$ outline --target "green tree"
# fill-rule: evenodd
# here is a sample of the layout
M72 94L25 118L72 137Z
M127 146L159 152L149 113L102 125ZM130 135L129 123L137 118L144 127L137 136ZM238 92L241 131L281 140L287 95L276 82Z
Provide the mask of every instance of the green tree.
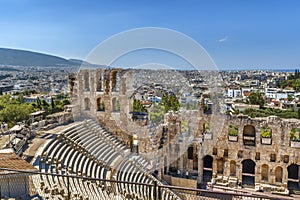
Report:
M24 103L24 98L23 94L19 94L17 98L17 101L20 103Z
M39 97L37 97L37 107L40 109L42 109L42 105Z
M165 109L165 111L166 113L170 111L170 110L177 111L179 110L180 106L180 104L177 98L174 94L168 95L170 94L164 94L162 99L162 103Z
M49 110L49 108L50 106L43 98L41 102L42 109L46 111L47 113Z
M148 112L146 108L142 105L140 100L134 99L133 106L133 112L146 112L147 113Z
M101 110L105 111L105 104L104 100L102 100L101 105Z
M69 103L71 102L67 99L63 99L62 102L64 106L67 105L71 104Z
M34 90L26 90L22 93L27 96L33 94L34 94L38 93Z
M249 95L248 99L249 97L249 102L250 104L259 105L261 107L263 107L265 103L265 100L263 94L258 92L253 92Z
M288 95L288 101L293 101L293 99L294 99L292 95Z
M150 119L152 124L159 124L163 123L164 116L165 112L164 114L164 108L162 104L154 104L153 108L151 110L150 115Z
M51 98L51 113L52 113L56 112L56 108L55 105L54 100L55 99Z
M299 91L300 91L300 75L299 70L296 69L294 74L292 74L286 79L288 80L281 81L280 86L282 87L280 88L292 87L294 90Z
M32 105L28 104L8 104L10 105L6 105L5 108L0 111L0 121L8 123L10 127L12 126L18 122L25 120L26 120L29 118L29 114L35 111Z

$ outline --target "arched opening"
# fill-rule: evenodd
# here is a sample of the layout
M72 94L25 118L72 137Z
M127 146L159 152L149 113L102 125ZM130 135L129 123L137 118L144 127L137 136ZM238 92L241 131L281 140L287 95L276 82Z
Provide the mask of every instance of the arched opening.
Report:
M253 146L255 146L255 136L256 134L255 127L251 125L246 125L245 127L244 125L243 133L243 137L244 145Z
M90 110L90 99L89 98L85 98L84 101L84 109L86 110Z
M120 105L119 101L115 96L112 100L112 111L115 112L119 112L120 110Z
M282 182L283 172L283 171L282 167L280 167L278 166L275 170L275 181L278 182Z
M292 164L288 166L288 189L295 190L300 190L299 181L299 165L295 164Z
M217 159L217 173L219 174L223 174L224 170L224 160L222 159Z
M113 92L118 91L118 84L117 86L118 80L118 72L116 71L112 71L110 75L111 85L111 89Z
M89 73L87 70L84 74L84 89L85 91L89 91L90 90L89 85Z
M103 87L105 91L106 94L108 94L110 90L110 77L109 73L110 74L109 70L105 70L104 73L103 80L104 78L103 83Z
M105 111L105 106L104 102L100 96L99 99L98 97L96 102L97 106L97 111Z
M213 159L212 156L208 155L207 155L203 158L203 181L205 182L209 182L211 180L212 176Z
M96 83L96 90L97 92L101 92L102 90L102 76L101 71L98 71L96 77L97 82Z
M264 181L268 181L268 177L269 169L268 165L264 164L263 166L262 164L261 171L261 180Z
M255 162L250 159L246 159L248 160L243 160L242 163L242 184L245 185L249 185L251 186L255 185Z
M193 170L197 171L198 169L198 153L196 153L194 154L193 165Z
M188 153L188 159L193 159L194 149L193 145L189 146L187 151Z
M236 176L236 162L232 160L230 163L230 175L232 176Z

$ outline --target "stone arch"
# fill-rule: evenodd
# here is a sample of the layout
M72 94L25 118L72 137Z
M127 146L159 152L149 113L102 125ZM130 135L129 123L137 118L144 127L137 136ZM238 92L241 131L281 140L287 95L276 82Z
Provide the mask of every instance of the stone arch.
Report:
M120 110L120 103L118 98L117 97L113 97L112 100L112 111L115 112L119 112Z
M104 102L101 97L98 97L96 101L97 109L97 111L105 111L105 106Z
M287 169L288 169L288 189L295 190L300 190L299 181L299 165L295 164L290 164L292 165L289 165Z
M108 70L106 70L104 71L103 80L104 78L103 83L103 87L105 91L106 94L108 94L110 90L110 71Z
M232 176L236 176L236 163L233 159L231 162L230 160L230 175Z
M203 161L203 180L204 182L208 182L210 181L212 177L213 163L213 157L209 155L205 155L207 156L204 156Z
M117 86L118 80L118 71L114 70L110 73L111 87L111 91L115 92L116 91L118 90L118 84Z
M84 101L84 109L86 110L90 110L91 105L90 104L90 99L89 98L85 98Z
M90 86L88 85L90 85L89 78L89 73L90 72L86 71L83 76L84 80L84 89L85 91L89 91L90 90Z
M245 127L244 125L243 133L243 137L244 145L255 146L255 138L256 134L255 127L252 125L246 125Z
M263 164L261 168L261 180L264 181L268 181L269 167L267 164Z
M244 125L243 134L245 136L255 137L255 127L252 125L246 125L245 127Z
M276 166L275 173L275 182L282 182L283 172L283 171L282 167L278 166L277 168Z
M217 173L219 174L223 174L224 170L224 162L223 158L219 158L221 159L217 159Z
M254 161L250 159L247 159L242 161L242 184L251 185L255 185L255 163Z
M97 71L96 76L96 90L97 92L101 92L102 90L102 75L101 71Z

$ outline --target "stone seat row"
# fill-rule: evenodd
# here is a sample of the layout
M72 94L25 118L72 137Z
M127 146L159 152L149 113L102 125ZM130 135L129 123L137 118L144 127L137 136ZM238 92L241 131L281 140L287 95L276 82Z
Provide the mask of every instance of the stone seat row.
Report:
M81 153L77 151L66 143L62 142L60 144L59 140L53 140L52 145L50 143L49 147L53 146L55 147L45 160L49 163L40 163L41 171L46 172L60 174L85 175L89 177L98 178L102 178L106 176L107 169L98 163L93 160L89 158L89 156ZM99 185L90 182L84 181L81 179L70 178L71 194L75 197L86 197L83 199L99 199L99 197L105 197L105 193ZM46 184L45 188L47 193L47 188L55 188L56 184L65 192L61 192L65 194L67 193L65 191L68 185L66 178L59 177L54 175L52 176L46 176L44 175L40 177ZM58 158L63 158L61 163L55 163L53 159L57 157ZM90 194L97 194L91 197ZM57 192L52 193L57 195Z
M103 179L113 179L123 181L150 184L157 183L157 185L162 185L159 181L153 177L149 171L149 163L140 156L131 156L129 148L127 147L114 136L98 124L92 121L84 121L63 131L58 136L47 143L42 152L39 167L42 172L47 172L57 174L67 174L94 178ZM120 200L129 197L139 199L153 199L153 187L147 186L125 184L121 183L115 184L91 180L88 181L81 178L72 178L60 177L53 175L40 175L36 179L36 185L43 184L39 191L47 198L57 198L65 199L67 194L68 182L72 198L79 199L115 199L116 195ZM162 189L163 199L180 199L170 190Z

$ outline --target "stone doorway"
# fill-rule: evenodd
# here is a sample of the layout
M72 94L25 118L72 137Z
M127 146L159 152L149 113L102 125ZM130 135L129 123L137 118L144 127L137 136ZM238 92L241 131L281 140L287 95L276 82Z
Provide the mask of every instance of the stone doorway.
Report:
M245 185L254 186L255 184L255 162L250 159L246 159L248 160L243 160L242 163L242 184Z
M222 159L217 159L217 172L218 174L222 174L223 176L224 168L224 160Z
M261 171L261 180L264 181L268 181L269 172L269 168L268 165L264 164L263 166L262 164Z
M236 176L236 162L235 161L231 161L230 164L230 176Z
M299 181L299 165L296 164L292 164L288 166L288 189L293 190L300 190Z
M206 155L203 159L203 180L204 182L208 182L211 181L212 177L213 160L212 156Z
M276 182L280 182L281 184L283 175L283 171L282 167L277 167L275 170L275 180Z

